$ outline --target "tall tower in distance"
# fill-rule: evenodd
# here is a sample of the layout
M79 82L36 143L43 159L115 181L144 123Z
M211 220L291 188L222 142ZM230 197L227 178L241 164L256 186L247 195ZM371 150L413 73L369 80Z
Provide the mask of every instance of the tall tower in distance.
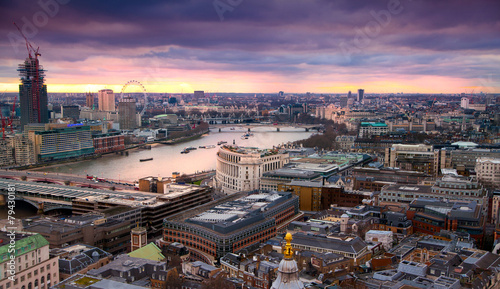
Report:
M44 72L43 67L39 65L39 61L36 57L34 58L30 56L21 64L19 64L18 69L21 82L19 86L20 105L21 115L21 128L30 123L48 123L48 114L47 87L44 83Z
M360 104L363 100L364 94L364 89L358 89L358 96L357 100Z
M115 102L115 96L113 90L109 89L103 89L98 91L98 107L99 111L116 111Z
M137 127L136 118L136 100L131 97L125 97L120 100L118 106L119 124L121 130L132 130Z
M86 106L91 109L94 110L95 110L95 101L94 94L91 92L87 92L86 97Z
M21 128L23 131L25 125L31 123L48 123L48 113L47 88L44 84L44 72L43 67L39 65L38 56L42 56L39 52L39 47L34 48L17 24L14 23L19 32L23 37L25 41L28 54L28 58L26 58L25 62L19 65L18 69L21 82L19 86L21 116Z

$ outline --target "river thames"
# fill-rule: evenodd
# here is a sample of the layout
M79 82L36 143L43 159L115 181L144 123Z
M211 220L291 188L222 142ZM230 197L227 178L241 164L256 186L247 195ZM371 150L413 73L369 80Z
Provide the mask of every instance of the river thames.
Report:
M247 130L247 126L235 126L233 131L230 126L222 128L220 133L218 128L212 128L209 133L196 140L173 145L154 144L151 150L138 149L130 151L128 156L114 155L107 155L98 159L38 169L44 171L84 175L94 175L99 177L120 180L135 181L142 177L153 176L170 177L173 171L188 174L200 171L213 170L216 166L216 154L218 150L217 142L226 140L228 144L232 144L234 139L236 145L248 147L268 148L285 143L308 138L314 132L306 132L303 128L281 127L279 133L274 126L252 127L253 136L242 140L242 136ZM186 147L196 147L197 149L185 154L179 153ZM211 149L203 149L198 146L216 145ZM154 158L150 161L140 162L140 159L147 159Z

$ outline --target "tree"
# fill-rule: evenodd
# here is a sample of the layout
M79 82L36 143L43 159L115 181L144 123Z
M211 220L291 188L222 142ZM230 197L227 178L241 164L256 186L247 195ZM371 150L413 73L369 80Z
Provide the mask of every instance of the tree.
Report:
M178 273L176 268L172 268L167 274L166 283L166 288L169 289L180 289L182 288L182 284L183 282Z

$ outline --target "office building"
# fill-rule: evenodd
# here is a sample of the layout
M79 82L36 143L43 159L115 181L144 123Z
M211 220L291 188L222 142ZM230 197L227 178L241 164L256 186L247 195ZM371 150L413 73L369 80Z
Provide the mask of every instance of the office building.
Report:
M222 193L229 195L242 191L247 191L258 190L260 186L260 179L264 173L278 169L288 163L289 159L288 153L274 149L270 150L266 149L248 148L233 146L221 146L217 154L216 165L216 174L215 179L216 187L220 189Z
M149 236L154 236L162 233L162 224L165 217L180 213L192 208L211 201L211 190L207 187L193 185L173 184L164 184L163 190L163 194L141 192L125 193L118 191L108 193L88 194L72 199L73 214L84 214L102 210L125 206L139 209L143 220L136 224L146 228Z
M91 108L89 109L94 110L96 109L95 104L95 98L93 93L89 92L86 95L86 107Z
M402 184L418 184L432 177L431 176L422 172L401 170L402 169L388 167L384 168L379 168L357 167L352 170L352 175L355 180L355 189L360 189L361 186L357 188L356 187L357 186L356 181L360 180L361 178L377 180L377 181L382 182Z
M58 257L49 257L49 242L39 234L23 233L9 233L0 231L0 288L10 288L14 289L21 288L47 288L59 282L59 272ZM14 248L9 246L14 243Z
M5 167L15 164L14 144L15 138L10 136L4 139L0 139L0 166Z
M69 125L64 128L57 128L50 130L39 130L36 128L31 126L26 128L25 131L29 129L28 134L29 141L33 143L36 162L41 162L52 161L62 159L79 157L94 154L94 149L93 142L89 126L77 125Z
M476 161L475 171L478 181L487 187L496 189L500 189L500 158L489 158L479 157Z
M348 105L348 97L346 96L341 96L340 99L340 107L342 108L346 108Z
M80 107L76 105L68 105L66 106L61 106L61 117L64 118L69 118L75 121L80 118Z
M466 232L480 244L483 242L484 230L486 222L486 217L482 212L482 205L474 201L445 201L433 199L417 198L410 203L410 207L407 213L408 219L412 221L414 232L420 232L432 235L443 230Z
M49 116L48 111L47 87L44 83L45 71L39 63L38 58L27 58L24 63L20 64L18 67L19 74L21 82L19 86L20 105L21 113L21 128L24 129L24 125L31 123L48 123Z
M432 145L428 145L420 144L416 145L404 144L393 144L391 148L386 148L385 152L384 167L397 167L403 170L422 172L432 176L437 177L440 171L441 165L441 157L440 150L434 150Z
M451 166L451 168L456 169L459 174L468 176L470 172L474 171L476 167L477 159L481 157L484 158L500 158L500 150L496 149L472 149L464 149L452 150L449 155Z
M99 90L98 95L98 105L99 111L116 111L115 102L115 96L113 90L109 89L102 89L104 90Z
M364 96L364 89L358 89L357 103L358 101L359 103L363 102Z
M118 102L119 125L121 130L132 130L137 127L136 116L136 99L129 97L125 97Z
M28 165L37 163L36 159L34 147L33 143L29 139L26 135L22 134L15 134L14 138L15 160L17 165Z
M140 211L135 209L129 217L121 218L114 216L107 217L100 214L90 214L61 219L54 217L47 217L36 219L28 223L25 227L25 231L38 233L46 238L52 248L63 248L69 245L84 244L97 247L112 254L116 254L126 252L130 249L130 240L131 228L135 226L137 222L140 222Z
M343 207L354 207L362 204L364 199L367 202L376 202L377 195L367 191L365 192L345 192L340 186L332 185L324 185L320 182L302 181L294 180L287 184L278 184L278 191L283 191L292 192L299 197L300 210L305 211L320 211L329 209L331 205L337 205Z
M354 144L356 140L356 136L346 135L339 135L341 136L337 136L335 140L337 144L339 149L343 151L350 151L354 148Z
M188 247L192 258L211 264L228 253L233 253L248 246L264 242L276 236L277 232L285 228L299 213L299 198L290 193L275 193L262 193L250 194L235 200L220 204L194 216L169 219L164 219L164 233L162 243L163 247L171 243L178 242Z
M322 176L318 173L310 171L285 167L264 173L260 180L260 190L277 191L280 184L287 184L294 180L318 182L323 180Z
M468 178L446 175L437 180L433 186L421 185L387 185L382 188L380 194L380 202L386 202L402 204L408 204L417 198L425 198L439 200L450 200L457 201L461 200L468 201L474 201L483 206L483 213L487 216L488 203L488 199L485 191L479 183Z
M205 95L204 91L194 91L193 96L193 98L197 100L201 99L205 97Z
M466 109L470 108L469 107L469 104L470 102L468 98L467 97L463 97L461 100L461 108Z
M382 135L387 134L389 130L388 125L382 122L361 122L359 129L359 137L362 138L368 138L375 135L379 136Z
M113 132L94 134L92 134L93 139L94 153L97 154L101 154L122 151L125 149L125 136L121 135L119 131L113 131Z

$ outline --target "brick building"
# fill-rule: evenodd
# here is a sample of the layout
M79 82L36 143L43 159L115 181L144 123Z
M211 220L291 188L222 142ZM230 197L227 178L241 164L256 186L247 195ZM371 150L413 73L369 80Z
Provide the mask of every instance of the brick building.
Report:
M174 242L182 243L191 251L191 257L211 264L217 259L229 253L235 252L250 245L263 242L275 236L280 227L286 226L299 212L299 205L298 198L292 194L280 192L281 193L262 193L250 194L241 198L221 204L199 214L182 220L164 219L164 231L162 247Z
M125 149L125 140L124 142L125 137L118 132L112 132L104 134L93 135L93 143L96 154L101 154L113 152L120 151Z

